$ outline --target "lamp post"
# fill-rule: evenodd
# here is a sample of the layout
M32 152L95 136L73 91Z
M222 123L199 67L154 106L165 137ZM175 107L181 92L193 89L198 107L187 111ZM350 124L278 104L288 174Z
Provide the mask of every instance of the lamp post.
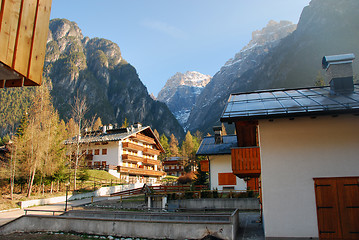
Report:
M69 186L67 183L66 188L66 192L65 207L65 213L67 210L68 200L68 196Z

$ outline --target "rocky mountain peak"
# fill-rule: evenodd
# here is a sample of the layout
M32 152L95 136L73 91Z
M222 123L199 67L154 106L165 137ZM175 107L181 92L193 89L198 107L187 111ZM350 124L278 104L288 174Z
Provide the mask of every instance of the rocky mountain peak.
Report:
M188 71L184 73L178 72L170 78L167 81L165 85L161 90L158 95L157 100L166 103L169 108L181 125L184 126L184 124L187 120L191 110L197 98L202 91L205 86L211 81L211 76L207 75L194 71Z
M72 22L66 19L54 19L50 21L49 28L50 29L47 42L54 40L58 41L60 39L66 37L72 37L80 39L84 38L81 30L75 22Z

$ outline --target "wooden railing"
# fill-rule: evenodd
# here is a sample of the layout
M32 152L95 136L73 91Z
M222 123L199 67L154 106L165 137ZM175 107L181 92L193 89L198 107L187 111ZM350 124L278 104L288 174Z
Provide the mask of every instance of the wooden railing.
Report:
M158 160L151 159L145 158L144 161L144 163L154 165L160 165L161 162Z
M143 162L145 159L142 157L134 155L124 154L122 156L122 160L124 160L136 162Z
M145 153L153 155L159 155L160 154L160 150L148 148L144 148L143 151L143 153Z
M137 133L139 134L136 134L135 138L136 138L140 141L145 142L151 144L155 144L155 140L152 138L142 134Z
M231 150L232 160L232 170L235 175L241 178L248 177L259 177L261 173L260 156L260 148L258 147L244 147L242 148L234 148Z
M117 166L117 171L121 173L126 173L139 175L150 176L162 176L166 173L162 171L150 170L142 168L136 168L120 166Z
M134 150L139 151L143 151L144 147L143 149L143 146L138 145L134 143L128 142L123 142L122 145L123 148L126 149Z

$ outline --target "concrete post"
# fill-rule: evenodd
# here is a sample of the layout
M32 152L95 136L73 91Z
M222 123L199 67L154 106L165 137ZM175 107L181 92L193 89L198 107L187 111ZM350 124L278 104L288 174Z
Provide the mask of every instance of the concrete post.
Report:
M165 209L167 204L167 196L163 196L162 199L162 209Z
M151 198L152 197L148 196L148 208L151 208Z

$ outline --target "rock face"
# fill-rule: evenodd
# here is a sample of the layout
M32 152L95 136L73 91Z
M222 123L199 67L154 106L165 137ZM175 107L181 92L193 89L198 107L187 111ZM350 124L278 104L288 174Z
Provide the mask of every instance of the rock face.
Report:
M228 60L222 68L214 75L212 80L204 89L198 98L191 112L185 127L192 131L198 129L201 131L210 131L213 125L219 124L219 116L228 97L233 91L233 86L238 79L243 75L248 73L248 71L255 68L261 63L264 58L274 47L278 45L281 39L287 36L296 29L296 25L288 21L281 21L278 23L274 21L270 21L264 29L252 32L252 39L239 53L235 54L234 58Z
M52 82L52 93L54 105L58 110L62 118L67 119L71 117L71 109L70 105L77 94L86 98L87 103L89 110L86 117L89 119L95 115L101 117L103 124L114 123L122 124L126 117L129 123L140 122L144 125L149 125L160 133L164 133L169 136L172 133L181 139L184 135L183 129L165 104L151 98L146 88L140 80L135 68L128 63L122 58L120 49L117 44L105 39L84 37L76 23L63 19L55 19L50 21L50 28L47 45L47 53L45 61L44 76Z
M270 47L258 48L260 44L250 47L246 47L223 67L216 74L200 95L188 121L189 130L197 129L207 133L213 125L218 125L220 117L230 93L253 91L263 89L304 87L313 86L319 73L326 75L321 66L322 56L349 53L353 53L359 57L358 43L359 39L359 1L355 0L312 0L309 5L303 9L297 28L294 32L276 42L270 42ZM358 82L359 61L354 61L353 65L355 82Z
M194 71L188 71L185 73L177 73L169 79L167 81L165 85L161 90L158 95L157 100L166 103L169 108L181 125L185 128L185 124L187 121L192 108L196 102L197 98L204 88L211 80L211 76L202 74Z

